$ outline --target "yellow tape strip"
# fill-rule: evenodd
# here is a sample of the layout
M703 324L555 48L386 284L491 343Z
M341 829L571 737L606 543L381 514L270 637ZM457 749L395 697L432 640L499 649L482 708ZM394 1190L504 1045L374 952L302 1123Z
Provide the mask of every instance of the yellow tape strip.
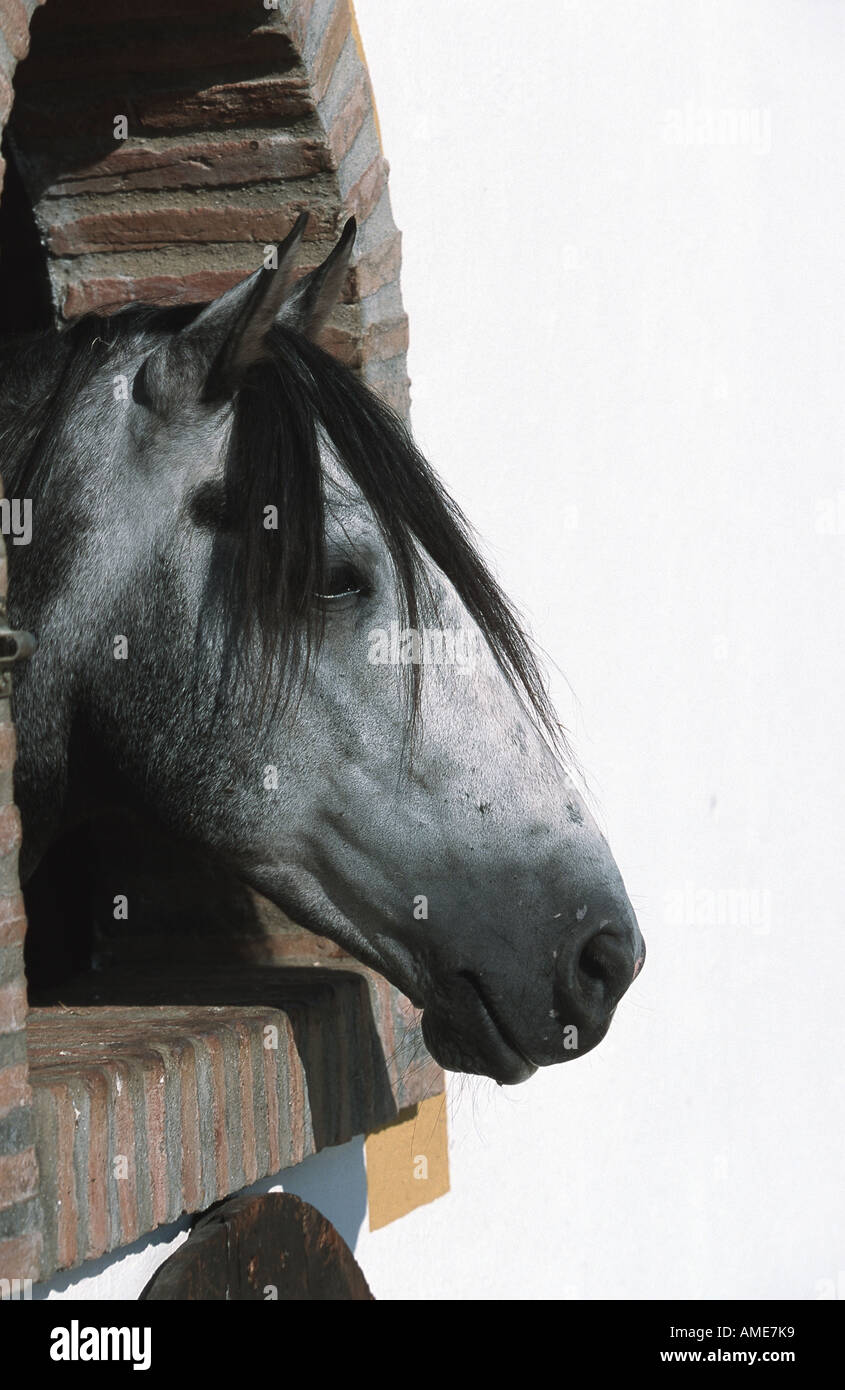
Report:
M446 1116L446 1098L444 1094L429 1098L403 1113L390 1125L368 1136L365 1145L370 1230L376 1230L445 1194L449 1189L448 1144Z

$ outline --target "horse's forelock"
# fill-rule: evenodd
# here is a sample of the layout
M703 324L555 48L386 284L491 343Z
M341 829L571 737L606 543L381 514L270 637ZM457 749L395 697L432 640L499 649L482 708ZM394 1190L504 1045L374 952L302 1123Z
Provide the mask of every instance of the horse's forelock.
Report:
M324 584L324 503L320 435L325 432L341 465L375 514L395 567L403 622L415 629L420 609L432 601L419 551L427 553L449 581L479 627L503 673L525 701L531 714L557 747L563 747L562 735L531 646L512 608L473 544L468 523L432 472L400 418L350 371L307 339L279 325L271 333L271 359L253 368L237 400L227 472L227 494L245 522L237 530L238 544L229 548L227 591L236 597L227 614L231 645L239 649L244 634L259 634L266 654L285 649L292 655L291 673L303 673L322 636L322 611L313 600ZM411 662L408 668L413 721L419 706L421 667ZM260 520L268 503L278 507L278 531L265 531Z

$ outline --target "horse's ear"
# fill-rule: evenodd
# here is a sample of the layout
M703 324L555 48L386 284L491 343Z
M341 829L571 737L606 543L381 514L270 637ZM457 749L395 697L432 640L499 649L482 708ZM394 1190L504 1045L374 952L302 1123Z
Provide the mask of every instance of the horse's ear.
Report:
M349 219L339 241L324 263L292 285L295 256L308 219L302 212L285 240L277 248L274 268L263 267L205 307L193 321L150 354L137 375L133 395L162 415L196 401L214 402L232 397L248 367L267 356L266 335L275 322L282 322L306 334L315 334L325 321L339 294L346 274L356 231L355 219Z
M350 216L338 242L324 262L297 282L282 304L278 320L310 337L318 334L338 300L348 268L357 231L356 219Z
M207 305L193 321L150 354L139 371L133 390L134 397L162 415L197 402L224 399L233 393L247 367L265 355L264 340L291 285L293 262L307 222L307 214L303 212L276 251L274 268L263 267Z

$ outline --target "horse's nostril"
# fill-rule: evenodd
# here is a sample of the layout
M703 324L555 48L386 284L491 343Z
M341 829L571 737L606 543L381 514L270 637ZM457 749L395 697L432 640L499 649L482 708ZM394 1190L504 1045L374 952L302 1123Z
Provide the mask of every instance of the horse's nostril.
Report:
M576 964L576 988L591 999L599 995L607 1007L614 1006L631 981L633 974L632 953L622 937L611 931L601 930L589 939L582 948Z
M581 974L601 982L605 980L605 953L603 949L600 936L596 936L586 943L581 953L578 964L578 969Z

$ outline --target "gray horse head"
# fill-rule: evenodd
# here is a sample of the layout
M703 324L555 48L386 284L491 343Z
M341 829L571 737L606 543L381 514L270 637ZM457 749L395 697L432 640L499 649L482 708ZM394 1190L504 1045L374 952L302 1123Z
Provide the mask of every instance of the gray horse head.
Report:
M20 684L18 793L24 817L27 872L64 827L113 803L149 812L173 832L198 842L294 918L382 972L422 1008L426 1044L441 1064L513 1084L543 1065L578 1057L599 1042L644 957L643 942L616 864L570 775L567 754L527 640L470 539L466 524L397 420L358 380L312 343L343 285L354 233L351 223L326 263L296 282L290 273L303 226L300 218L276 260L201 310L137 309L83 322L18 354L7 370L2 420L28 400L25 423L4 424L13 494L35 498L35 535L27 554L12 554L15 620L39 632L40 646Z

